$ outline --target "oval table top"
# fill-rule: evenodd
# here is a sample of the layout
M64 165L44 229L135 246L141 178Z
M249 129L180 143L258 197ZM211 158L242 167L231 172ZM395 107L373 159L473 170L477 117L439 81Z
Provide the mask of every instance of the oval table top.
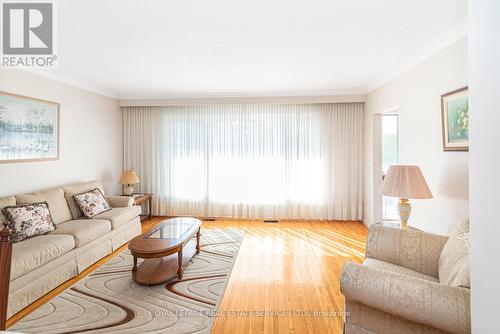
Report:
M133 239L129 244L128 247L132 254L141 257L141 254L148 255L152 255L158 253L163 253L179 249L183 244L194 236L201 226L201 222L199 219L187 217L178 217L164 220L156 226Z

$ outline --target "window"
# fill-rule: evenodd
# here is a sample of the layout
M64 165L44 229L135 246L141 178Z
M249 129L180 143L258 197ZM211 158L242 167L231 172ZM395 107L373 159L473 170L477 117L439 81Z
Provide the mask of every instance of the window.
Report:
M171 197L188 200L201 200L206 199L218 203L235 203L284 205L291 202L310 203L321 203L325 201L324 186L325 167L328 162L325 147L321 143L325 141L321 113L312 111L300 112L279 112L270 117L261 111L246 113L243 118L241 112L224 112L201 116L195 113L172 117L166 124L168 133L172 134L173 145L168 148L173 166L171 185Z

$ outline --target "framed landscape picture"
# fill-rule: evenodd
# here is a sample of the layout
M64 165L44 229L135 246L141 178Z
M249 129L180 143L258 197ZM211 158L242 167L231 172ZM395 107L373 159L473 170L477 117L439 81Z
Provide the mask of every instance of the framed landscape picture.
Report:
M442 131L443 145L443 151L468 151L469 145L469 111L468 88L466 87L447 93L441 96Z
M60 106L58 103L2 92L0 92L0 163L39 161L55 160L59 159L59 128Z

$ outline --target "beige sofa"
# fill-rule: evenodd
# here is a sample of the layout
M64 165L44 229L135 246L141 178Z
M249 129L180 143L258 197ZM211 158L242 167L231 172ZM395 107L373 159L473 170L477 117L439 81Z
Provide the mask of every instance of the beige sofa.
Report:
M401 230L376 224L369 227L366 254L366 259L363 264L346 263L342 271L340 285L345 298L346 317L345 322L345 333L349 334L358 333L362 334L375 333L391 334L420 333L432 334L443 333L471 333L470 306L469 241L469 225L468 221L461 224L449 238L416 230Z
M46 201L57 229L47 234L35 237L13 244L13 248L7 317L11 316L67 280L79 274L98 260L111 253L130 240L141 233L140 214L142 209L138 206L133 206L134 201L131 197L119 196L106 196L108 203L112 206L112 210L100 214L91 219L85 219L73 200L73 195L93 189L98 188L103 191L102 186L96 181L80 183L29 194L23 194L0 198L0 208L11 205L16 205ZM0 213L0 220L4 218Z

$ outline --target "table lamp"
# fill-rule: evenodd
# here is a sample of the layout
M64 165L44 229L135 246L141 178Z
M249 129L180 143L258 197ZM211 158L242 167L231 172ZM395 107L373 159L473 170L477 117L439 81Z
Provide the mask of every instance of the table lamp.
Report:
M394 165L389 167L389 169L380 187L381 192L384 196L399 197L398 212L401 220L402 228L406 229L408 225L408 221L411 211L411 205L409 199L429 199L433 197L430 191L422 173L418 166L400 165Z
M140 181L135 171L133 170L125 170L122 175L119 183L123 185L123 194L129 196L133 194L134 190L133 184L137 184L141 182Z

